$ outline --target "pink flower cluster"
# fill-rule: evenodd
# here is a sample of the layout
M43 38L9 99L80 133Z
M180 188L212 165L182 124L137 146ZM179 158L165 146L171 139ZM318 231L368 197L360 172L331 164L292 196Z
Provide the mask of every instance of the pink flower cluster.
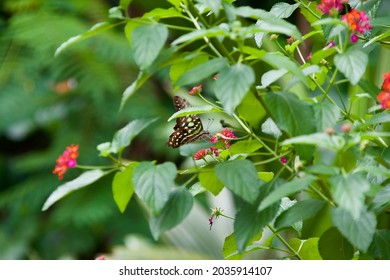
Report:
M72 144L66 148L62 155L59 156L56 161L56 165L52 173L57 174L59 179L63 179L63 175L66 173L69 168L75 168L77 164L76 159L79 155L78 151L79 145L76 145Z
M320 4L316 7L320 10L321 10L322 14L327 14L331 16L334 16L338 15L339 12L343 10L344 6L343 4L348 3L348 0L322 0Z
M350 38L352 43L356 43L358 39L358 37L356 33L363 34L363 33L372 29L372 27L369 22L370 19L368 15L363 11L359 11L355 9L352 9L351 11L343 16L342 19L344 21L348 24L349 28L353 33Z

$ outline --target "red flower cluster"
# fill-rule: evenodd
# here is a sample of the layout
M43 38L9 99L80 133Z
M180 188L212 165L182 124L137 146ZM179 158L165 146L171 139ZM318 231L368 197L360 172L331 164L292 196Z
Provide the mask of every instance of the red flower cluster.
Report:
M69 168L75 168L77 164L76 159L79 155L78 151L79 145L76 145L72 144L66 148L62 155L58 157L56 161L56 165L52 173L57 174L59 179L63 179L63 175L66 173Z
M382 85L382 91L378 94L377 99L379 103L380 101L382 109L386 109L390 108L390 72L388 72L382 77L384 77L384 81Z
M349 13L345 14L342 18L342 20L346 22L349 26L349 28L353 33L350 38L352 43L356 43L358 39L358 37L356 33L362 34L366 31L368 31L372 29L372 27L369 22L370 19L368 15L363 11L359 11L355 9L352 9Z
M220 132L214 135L210 138L210 142L213 143L217 143L219 140L224 146L226 150L230 147L230 143L231 139L237 138L234 134L232 130L225 128ZM211 147L206 149L202 149L195 153L194 158L196 160L204 159L207 155L210 155L219 156L219 149L213 146Z
M344 6L343 5L344 3L348 3L348 0L322 0L320 4L316 7L320 10L321 10L322 14L327 14L331 16L336 15L338 15L339 12L343 10Z

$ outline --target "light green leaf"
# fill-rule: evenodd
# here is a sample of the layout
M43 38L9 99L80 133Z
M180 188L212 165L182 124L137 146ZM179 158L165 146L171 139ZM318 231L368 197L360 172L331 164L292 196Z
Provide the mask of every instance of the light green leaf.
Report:
M365 72L368 62L368 58L367 54L362 51L355 48L349 48L345 53L337 54L334 59L334 62L339 71L344 74L346 78L350 81L352 85L357 85L360 80Z
M265 182L270 182L274 177L274 173L272 172L258 172L258 175L259 179Z
M115 27L120 23L112 24L108 22L100 22L102 23L98 23L93 26L87 31L79 35L72 37L65 42L60 45L56 50L54 56L56 56L60 53L66 48L75 43L86 39L92 36L99 34Z
M277 139L281 136L282 136L282 133L276 124L271 118L267 118L267 120L263 123L261 127L261 131L266 134L270 135Z
M122 95L121 103L120 105L120 109L121 111L128 100L144 83L146 81L151 77L151 74L143 71L140 71L136 79L131 85L126 88Z
M254 93L250 91L245 96L241 103L237 108L237 111L240 117L250 124L252 128L258 128L262 120L266 114L265 110L258 99L256 97ZM257 112L254 115L253 112Z
M368 42L363 45L363 48L367 47L373 43L381 40L390 36L390 30L386 30L388 31L383 32L369 40Z
M280 214L277 218L275 222L275 227L279 229L285 227L289 227L296 222L305 220L315 216L326 204L324 201L313 199L306 199L308 200L299 201L294 205L290 208Z
M263 231L260 231L259 233L252 237L245 249L243 253L239 253L237 245L235 238L234 233L233 233L226 237L224 243L222 252L224 257L224 259L231 260L240 260L248 253L255 250L264 249L269 249L265 247L257 244L252 244L255 242L260 240L262 236Z
M263 145L257 141L253 139L248 139L250 140L245 140L237 141L236 143L232 144L230 148L229 149L231 155L240 154L249 155L261 148Z
M322 103L317 103L313 104L313 109L316 122L317 130L317 131L321 131L324 132L329 128L334 128L340 116L340 112L338 107L334 105L327 102L320 102Z
M147 19L151 18L154 20L159 21L160 19L173 18L185 18L183 14L179 12L176 8L172 7L167 9L160 8L156 8L151 11L144 14L143 14L142 18L147 18Z
M359 219L359 216L362 211L364 207L364 200L365 198L364 193L369 190L370 186L367 180L364 176L360 174L354 173L355 174L340 175L334 176L330 178L330 189L334 200L340 207L349 212L354 219Z
M184 220L190 212L192 208L193 204L193 197L189 191L183 187L178 189L177 189L170 194L169 199L159 215L157 216L152 215L150 222L150 228L153 236L155 240L158 240L162 233L174 227Z
M354 250L353 246L349 243L347 239L338 231L336 227L331 227L322 234L319 240L318 245L318 249L323 260L349 260L353 258Z
M138 164L138 162L132 162L126 166L125 170L119 171L116 173L112 182L112 188L113 196L114 200L120 211L122 213L124 212L134 192L134 187L132 179L133 173L135 168Z
M277 70L271 70L267 72L264 73L261 78L261 85L259 88L261 89L266 88L276 81L282 77L288 72L287 69L279 69Z
M47 199L42 207L42 211L46 210L55 203L70 193L74 191L85 187L95 182L105 175L108 174L103 171L98 169L84 172L80 176L73 180L61 185L55 190L51 194Z
M355 246L364 253L366 252L370 245L373 239L377 223L374 213L366 211L367 210L363 209L359 216L359 219L354 219L352 215L347 211L340 207L338 208L332 208L331 214L333 223L344 236L349 240L351 244Z
M307 175L306 177L293 179L293 180L283 184L274 190L263 199L260 204L258 208L258 211L260 211L279 201L284 197L294 194L303 190L307 188L307 187L317 178L311 175Z
M298 252L302 260L322 260L322 259L318 250L318 244L319 238L317 237L313 237L305 240L302 240L297 238L293 238L288 241L291 246L294 250Z
M197 2L202 4L206 7L208 8L217 16L219 15L219 11L222 3L222 0L197 0Z
M216 107L209 105L205 105L203 106L194 106L188 107L174 113L168 120L168 122L174 119L184 116L195 114L201 114L215 112L222 112L222 110Z
M226 58L216 58L203 63L196 66L187 71L186 73L181 76L175 85L175 87L179 87L185 85L196 83L206 78L211 77L225 67L226 67L227 63L228 63Z
M224 186L224 184L220 181L215 173L216 172L211 171L209 172L200 172L198 176L199 180L199 181L204 188L212 193L212 194L217 195L218 195L223 188Z
M383 210L390 206L390 185L387 186L383 188L377 193L372 201L369 209L373 211L378 212Z
M174 85L178 82L179 78L191 69L197 66L207 62L210 56L206 53L202 52L200 53L196 53L195 57L194 54L190 54L186 57L183 57L183 61L175 63L170 67L170 71L169 73L172 84Z
M227 37L230 35L228 31L219 27L212 27L214 28L197 30L187 33L181 36L175 40L171 43L173 46L178 45L184 43L188 44L197 40L205 38L211 38L219 36Z
M124 127L115 133L111 144L111 152L114 153L120 153L125 147L129 146L133 138L134 138L143 130L148 126L157 120L157 118L153 118L155 119L139 119L132 121Z
M136 193L147 205L152 211L153 215L158 216L161 211L164 207L168 200L169 196L175 185L174 181L176 177L176 166L169 161L159 165L155 165L151 162L141 162L135 169L133 173L133 179L134 189Z
M384 112L379 113L372 116L366 123L366 124L371 125L379 124L384 123L390 122L390 113L388 111L384 111Z
M252 68L246 65L242 64L237 64L230 67L227 67L219 73L219 76L215 84L215 93L216 97L220 100L225 110L228 114L232 114L237 106L241 103L247 93L255 80L255 76Z
M283 3L285 2L281 2L273 5L270 11L270 13L274 15L278 18L286 18L290 17L293 13L300 5L300 3L293 4Z
M261 182L258 177L256 169L252 162L248 160L234 160L236 161L231 161L220 163L215 166L215 171L218 178L229 189L238 196L247 201L251 203L255 202L260 192Z
M159 54L163 47L168 37L168 30L166 26L162 24L152 24L148 25L142 25L137 27L132 31L131 36L132 40L131 41L133 54L136 64L143 70L149 68L155 60Z

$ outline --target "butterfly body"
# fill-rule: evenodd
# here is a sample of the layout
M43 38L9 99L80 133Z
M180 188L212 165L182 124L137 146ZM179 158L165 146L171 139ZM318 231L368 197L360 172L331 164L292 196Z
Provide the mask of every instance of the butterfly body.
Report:
M177 148L184 144L196 142L198 140L207 138L211 134L203 129L202 123L200 119L197 115L188 115L176 119L176 123L174 127L174 132L170 136L167 143L171 148ZM183 98L176 96L173 99L173 104L177 112L183 109L191 106L189 102Z

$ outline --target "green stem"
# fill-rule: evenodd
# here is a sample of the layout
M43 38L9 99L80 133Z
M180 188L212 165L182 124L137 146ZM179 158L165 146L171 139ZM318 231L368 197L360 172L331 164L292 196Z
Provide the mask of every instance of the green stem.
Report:
M274 227L269 224L268 223L268 227L275 235L286 247L297 259L302 260L302 258L296 250L295 252L295 249L291 247L291 245L278 233Z

